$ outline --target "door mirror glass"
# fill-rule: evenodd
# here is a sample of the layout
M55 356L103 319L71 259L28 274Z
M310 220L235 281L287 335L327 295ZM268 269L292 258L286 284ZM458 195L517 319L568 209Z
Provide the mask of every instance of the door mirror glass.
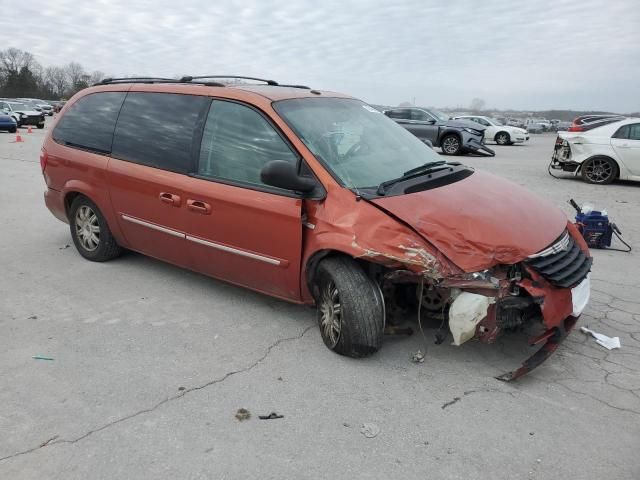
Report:
M309 193L313 191L317 184L313 178L301 176L298 174L296 166L290 162L282 160L274 160L267 163L261 170L261 179L264 184L279 188L305 193Z

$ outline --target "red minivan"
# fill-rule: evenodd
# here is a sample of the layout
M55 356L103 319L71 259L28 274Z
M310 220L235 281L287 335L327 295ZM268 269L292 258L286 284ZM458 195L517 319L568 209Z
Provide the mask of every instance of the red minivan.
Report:
M579 232L560 210L513 183L455 162L444 160L403 128L367 104L345 95L248 78L252 83L221 83L217 76L168 79L108 79L75 95L65 106L43 144L41 164L46 183L45 203L55 216L68 224L78 253L91 261L107 261L129 249L288 301L316 305L320 332L327 347L338 353L355 357L370 355L381 347L385 326L399 321L398 314L415 308L422 315L446 320L455 346L474 338L491 344L502 332L537 325L541 334L530 341L543 346L517 370L500 378L514 379L543 362L572 328L589 300L591 256Z

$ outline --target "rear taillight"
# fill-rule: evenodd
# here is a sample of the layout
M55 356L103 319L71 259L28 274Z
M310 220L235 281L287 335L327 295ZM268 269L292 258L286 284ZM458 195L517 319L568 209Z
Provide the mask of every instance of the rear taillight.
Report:
M42 149L41 152L40 156L40 160L41 170L44 172L45 169L47 164L48 158L48 152L47 154L46 150Z
M568 130L570 132L580 132L585 131L583 126L577 125L573 124L575 125L571 125Z
M559 135L556 139L555 143L556 147L558 145L562 145L564 141Z

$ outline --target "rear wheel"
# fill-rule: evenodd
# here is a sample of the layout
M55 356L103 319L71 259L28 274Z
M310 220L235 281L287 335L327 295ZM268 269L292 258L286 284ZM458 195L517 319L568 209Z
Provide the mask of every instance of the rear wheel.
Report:
M584 162L581 169L582 178L589 183L606 185L612 183L618 175L618 166L611 158L605 157L594 157Z
M86 197L82 196L78 196L73 202L69 211L69 221L71 233L74 243L79 253L85 258L92 261L101 262L110 260L117 257L122 253L122 249L117 243L110 230L104 217L96 205Z
M39 123L37 126L38 129L43 129L45 125L44 123Z
M511 143L509 134L506 132L500 132L496 134L495 139L496 143L499 145L506 145Z
M318 265L316 287L317 320L320 328L321 335L326 346L337 353L356 358L371 355L381 348L384 326L384 314L383 301L378 288L353 259L345 257L330 257L325 259Z
M10 133L16 133L17 131L17 126L13 126L15 127L10 127L8 131Z
M461 150L461 142L459 136L452 134L448 134L450 135L445 135L442 139L441 144L441 148L443 153L449 155L456 155L460 154Z

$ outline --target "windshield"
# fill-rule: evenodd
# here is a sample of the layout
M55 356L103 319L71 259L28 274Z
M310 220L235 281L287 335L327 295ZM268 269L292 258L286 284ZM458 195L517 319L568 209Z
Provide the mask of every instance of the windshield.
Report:
M503 122L495 118L489 118L490 122L497 126L503 126L504 124Z
M402 176L405 172L430 162L439 161L439 155L398 124L370 106L358 100L334 98L307 98L277 101L273 105L276 110L315 156L327 166L347 187L356 189L375 188L382 182Z
M24 104L20 103L11 103L10 105L12 110L30 110L32 109L28 107Z
M442 121L446 121L450 119L450 117L449 115L434 109L429 109L429 112L434 116L438 118L438 120Z

